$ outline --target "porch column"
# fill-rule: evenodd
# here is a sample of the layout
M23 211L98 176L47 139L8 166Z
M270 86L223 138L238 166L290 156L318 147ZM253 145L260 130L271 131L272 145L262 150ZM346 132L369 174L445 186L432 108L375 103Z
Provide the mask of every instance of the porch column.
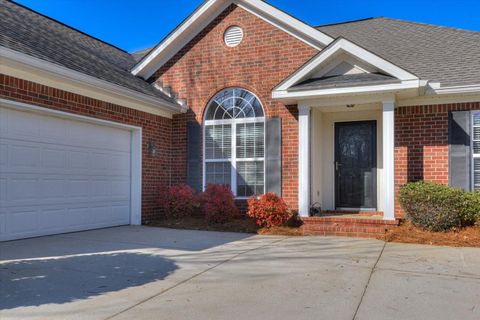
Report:
M298 137L298 195L299 215L303 217L308 217L310 209L310 127L311 121L310 116L312 107L304 105L299 105L298 108L299 110L298 123L299 130Z
M395 125L394 112L395 104L394 100L390 100L386 101L383 101L383 185L384 219L387 220L394 220L395 218L394 211L395 213L395 194L394 187L395 183L394 166L394 154L395 144L394 137Z

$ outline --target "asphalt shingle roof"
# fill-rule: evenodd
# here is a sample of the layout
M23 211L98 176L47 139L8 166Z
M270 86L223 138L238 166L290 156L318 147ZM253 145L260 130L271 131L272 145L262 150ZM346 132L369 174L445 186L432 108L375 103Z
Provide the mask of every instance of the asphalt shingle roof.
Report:
M371 18L352 22L321 26L316 28L334 38L343 37L357 44L425 80L439 81L444 86L476 84L480 83L480 32L476 32L452 28L431 25L387 18Z
M345 75L331 76L319 78L310 79L294 86L290 90L298 90L321 89L342 87L346 87L364 85L373 85L394 83L398 83L401 81L391 76L378 73L362 73L360 74L349 74Z
M133 56L122 50L49 18L10 1L0 0L0 45L13 50L74 70L147 95L162 99L171 104L174 100L155 88L146 81L131 74L130 69L136 62Z

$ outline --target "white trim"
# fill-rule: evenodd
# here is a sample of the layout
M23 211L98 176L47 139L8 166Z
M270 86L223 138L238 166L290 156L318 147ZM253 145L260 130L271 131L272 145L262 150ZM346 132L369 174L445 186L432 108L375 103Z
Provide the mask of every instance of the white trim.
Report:
M0 98L0 106L12 109L62 118L116 128L125 129L131 131L131 189L130 212L130 225L140 225L141 223L142 186L142 128L110 121L98 119L90 117L78 115L28 104Z
M383 184L384 190L383 195L384 199L383 204L384 220L395 220L395 165L395 159L394 155L395 145L395 140L394 136L395 132L395 104L394 100L384 100L383 104L382 120L383 134Z
M243 9L253 14L283 31L293 36L299 40L316 49L319 50L331 43L335 39L328 35L301 21L267 3L266 1L256 0L234 0L233 2Z
M474 135L474 131L475 127L474 122L474 117L476 114L480 114L480 111L476 110L476 111L472 110L470 113L470 129L469 127L470 133L470 153L471 157L470 170L470 176L471 190L469 191L475 191L475 159L479 159L480 157L480 153L475 154L474 151L474 141L475 143Z
M380 57L348 40L342 38L338 38L309 62L295 72L274 89L274 93L288 90L293 86L304 80L307 80L309 76L313 74L322 64L328 62L328 59L334 55L340 53L347 53L353 56L363 62L373 66L398 79L403 81L410 80L419 80L418 77L403 69Z
M429 83L429 90L427 90L427 94L437 94L441 95L448 94L453 94L474 93L480 93L480 84L468 85L456 86L442 87L441 88L440 83Z
M182 48L187 44L212 21L231 4L235 4L245 10L249 12L311 46L318 50L332 42L333 38L293 17L261 0L207 0L199 7L169 35L161 42L146 56L133 67L132 72L135 76L140 76L146 79L150 78L160 67L168 61Z
M298 117L298 194L299 216L308 217L310 213L310 146L310 141L311 111L311 107L306 105L299 105L298 108L299 112Z
M451 104L459 103L480 102L480 92L478 93L466 93L448 94L430 95L422 96L414 98L406 98L397 100L397 106L400 107L411 106L428 105Z
M400 83L365 86L354 86L339 88L317 89L301 91L275 90L272 93L272 98L277 99L292 99L292 98L300 100L305 99L312 99L333 96L340 96L362 94L378 94L394 92L401 90L416 89L420 87L420 80L407 80Z
M231 119L211 120L206 120L204 121L204 125L214 125L227 124L244 123L248 123L265 122L265 117L257 117L255 118L249 118Z
M25 70L33 72L40 72L45 75L45 78L52 77L56 79L60 82L67 82L88 88L92 93L100 93L105 96L115 97L115 103L131 108L136 108L137 105L143 105L149 108L150 112L165 114L170 116L176 113L187 112L187 106L168 102L162 99L147 95L138 92L73 70L41 59L37 58L0 46L0 56L2 59L0 66L0 71L6 70L7 65L15 69Z

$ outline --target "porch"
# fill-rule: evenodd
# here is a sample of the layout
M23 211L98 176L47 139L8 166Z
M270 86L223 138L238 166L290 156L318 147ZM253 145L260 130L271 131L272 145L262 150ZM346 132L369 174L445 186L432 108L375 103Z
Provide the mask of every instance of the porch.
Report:
M315 210L335 212L369 212L376 216L375 220L395 220L394 207L394 99L386 99L382 101L341 105L326 105L320 101L311 101L299 105L299 214L304 218L312 216Z

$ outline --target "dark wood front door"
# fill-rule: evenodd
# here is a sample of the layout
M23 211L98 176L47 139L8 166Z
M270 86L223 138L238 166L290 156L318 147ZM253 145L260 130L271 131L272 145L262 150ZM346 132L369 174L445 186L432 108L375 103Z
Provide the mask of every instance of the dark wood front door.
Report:
M335 124L335 172L336 208L364 209L376 209L376 121L358 121L356 122L340 122Z

